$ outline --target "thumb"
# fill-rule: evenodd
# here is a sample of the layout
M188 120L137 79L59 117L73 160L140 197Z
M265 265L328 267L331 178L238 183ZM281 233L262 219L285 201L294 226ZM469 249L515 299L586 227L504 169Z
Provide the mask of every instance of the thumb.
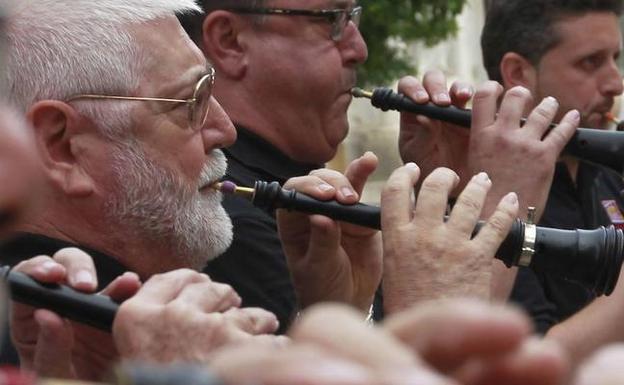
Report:
M34 358L34 370L39 377L60 378L74 378L75 374L73 370L72 357L72 352L74 341L72 328L69 322L61 318L56 314L47 310L40 309L35 311L34 316L36 322L39 328Z
M310 233L309 246L307 256L310 263L314 266L322 266L333 260L340 246L341 235L340 228L336 222L326 217L316 215L310 217Z

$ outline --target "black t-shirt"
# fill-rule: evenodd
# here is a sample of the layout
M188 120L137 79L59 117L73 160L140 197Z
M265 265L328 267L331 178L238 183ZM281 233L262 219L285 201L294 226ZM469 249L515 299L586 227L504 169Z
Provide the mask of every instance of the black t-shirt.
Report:
M613 224L621 229L624 225L624 202L623 195L624 183L621 176L614 171L603 166L583 162L579 163L576 186L571 178L566 166L562 163L557 164L553 182L544 213L539 226L567 229L592 229ZM531 314L538 332L545 333L549 328L580 310L594 299L592 292L579 284L560 277L538 274L527 268L520 268L511 296L511 300L520 304Z
M255 207L246 199L231 194L224 198L223 205L232 220L234 228L233 243L225 253L209 263L204 270L213 280L231 285L242 298L243 306L261 307L274 313L280 321L279 332L283 333L290 323L297 309L297 303L288 268L278 235L275 216ZM238 185L252 187L257 180L284 182L292 177L305 175L321 166L296 163L266 141L243 128L237 127L238 138L234 145L224 150L228 160L228 169L225 179L230 180Z
M63 248L74 247L81 249L91 256L94 262L98 277L98 291L104 288L118 276L127 271L127 269L112 257L90 248L37 234L21 233L12 239L4 243L0 244L0 263L3 265L15 266L22 261L36 256L43 255L51 256ZM2 339L2 349L0 352L0 364L6 364L19 365L19 360L10 340L8 327L5 327ZM1 322L8 326L8 318Z

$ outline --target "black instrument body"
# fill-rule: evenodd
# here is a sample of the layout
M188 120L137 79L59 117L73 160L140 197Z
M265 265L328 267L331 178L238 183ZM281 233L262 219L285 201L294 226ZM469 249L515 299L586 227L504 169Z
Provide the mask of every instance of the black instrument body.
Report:
M61 316L108 332L112 330L113 323L119 304L108 297L103 295L82 293L63 285L41 283L22 273L10 270L10 267L5 266L0 268L0 273L9 287L11 299L17 302L53 311Z
M624 259L624 232L612 226L608 228L603 227L593 230L561 230L536 226L536 237L533 256L529 267L539 272L561 276L578 282L594 292L597 296L611 293L615 287ZM280 208L307 213L324 215L333 219L375 229L381 229L380 214L380 207L358 203L351 205L344 205L334 201L321 201L304 194L291 190L282 189L278 182L269 183L257 180L252 203L258 207L270 211ZM526 223L516 220L507 236L496 253L496 258L502 261L507 267L519 266L525 242ZM483 225L482 221L474 230L475 235Z
M578 128L576 132L563 150L563 154L573 156L586 161L595 163L611 168L620 174L624 173L624 132L582 128ZM384 111L393 110L411 112L464 127L469 129L471 125L472 114L471 110L458 108L453 106L445 107L438 106L431 103L425 104L418 104L406 96L395 92L388 88L375 88L371 100L372 105Z

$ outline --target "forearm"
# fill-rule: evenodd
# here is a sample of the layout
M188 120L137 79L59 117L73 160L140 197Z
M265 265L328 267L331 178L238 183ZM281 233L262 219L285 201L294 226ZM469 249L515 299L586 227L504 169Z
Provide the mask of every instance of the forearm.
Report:
M624 307L620 305L624 299L624 282L620 281L611 297L601 297L595 300L585 308L570 318L550 329L545 337L559 343L568 353L574 366L578 365L582 361L598 349L606 344L624 341L624 328L620 326L624 315Z

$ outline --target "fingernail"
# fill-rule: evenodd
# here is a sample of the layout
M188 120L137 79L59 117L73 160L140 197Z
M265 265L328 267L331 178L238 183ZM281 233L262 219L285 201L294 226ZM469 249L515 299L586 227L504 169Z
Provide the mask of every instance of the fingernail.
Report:
M580 112L577 110L572 110L570 116L574 123L578 123L580 120Z
M44 273L48 273L54 269L58 266L58 263L51 261L47 261L43 263L40 268Z
M85 270L80 270L79 272L75 274L73 281L74 284L86 284L90 285L94 283L94 279L92 274L89 271Z
M325 183L322 183L318 185L318 189L324 192L330 191L334 190L334 187L330 185Z
M416 92L416 98L419 100L428 100L429 98L429 94L426 92L421 90L421 91Z
M438 102L447 103L445 102L450 102L450 97L445 93L442 93L438 94L436 99L437 99Z
M341 191L344 197L351 198L349 197L355 196L355 194L352 189L351 189L347 187L343 187L342 186Z
M550 104L558 106L559 104L557 100L553 97L552 96L548 96L543 100Z
M483 172L481 172L475 176L475 179L482 183L487 184L489 184L491 181L487 173Z
M459 90L459 93L467 96L471 96L473 93L473 89L469 87L464 87Z
M508 194L503 198L506 203L515 204L519 203L518 202L518 197L516 193L514 192L512 192Z
M412 162L409 162L404 165L405 168L413 170L418 170L419 168L416 163Z

